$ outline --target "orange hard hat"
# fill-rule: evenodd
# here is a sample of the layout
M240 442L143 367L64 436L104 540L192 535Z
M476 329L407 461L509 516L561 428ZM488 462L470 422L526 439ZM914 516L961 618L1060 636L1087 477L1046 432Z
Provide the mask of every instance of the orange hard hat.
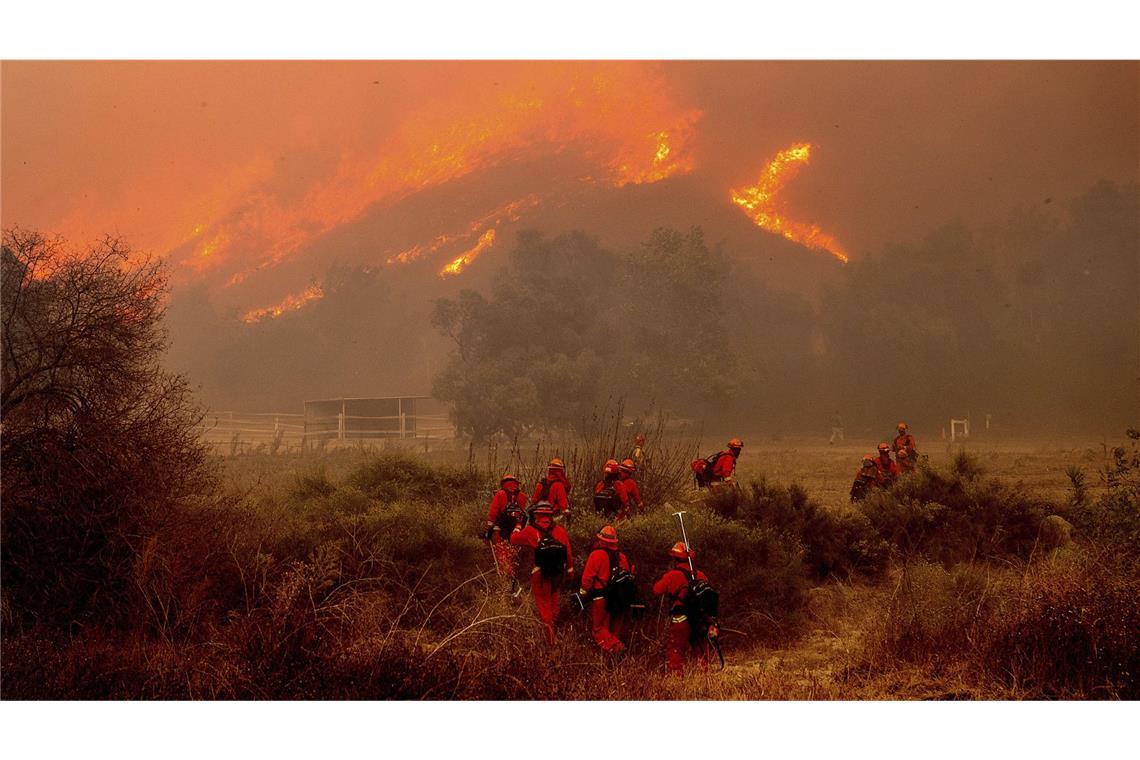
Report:
M866 454L863 458L862 462L864 467L869 466L874 466L874 462L875 458L872 454Z
M738 449L743 447L743 443L741 439L737 438L733 438L728 441L727 446L730 448L734 448Z
M878 446L878 450L881 452L886 452L890 450L890 445L885 442L881 442Z
M550 460L549 468L554 469L564 469L565 467L564 461L560 457L555 457Z
M509 481L513 481L518 483L518 479L515 475L511 474L505 474L500 481L501 486Z
M671 548L668 553L671 557L682 559L687 559L696 555L692 550L687 551L683 542L677 541Z
M903 422L899 422L897 427L900 431L904 431L908 428L907 423Z
M626 458L620 463L619 468L622 469L627 470L631 472L635 470L636 468L635 462L630 458Z
M614 527L610 525L606 525L596 534L596 538L606 543L617 544L618 540L616 531Z

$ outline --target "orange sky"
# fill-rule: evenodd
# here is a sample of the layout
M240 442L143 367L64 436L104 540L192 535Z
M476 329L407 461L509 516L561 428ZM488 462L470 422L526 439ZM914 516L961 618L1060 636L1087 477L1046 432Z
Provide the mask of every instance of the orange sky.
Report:
M498 208L515 208L524 225L531 209L594 187L647 186L694 174L729 205L730 189L750 185L776 153L800 142L813 144L811 165L781 191L783 209L805 225L819 225L855 256L893 240L910 238L953 218L984 225L1017 207L1077 193L1099 178L1137 181L1140 83L1136 63L733 63L97 62L5 62L2 69L2 223L34 227L84 242L106 232L118 232L137 247L170 257L178 282L202 281L217 289L244 287L313 247L318 240L383 208L410 209L398 214L413 230L376 246L376 265L415 245L424 251L443 236L455 234L454 248L434 252L433 271L471 247L497 223ZM266 290L282 295L320 275L318 259ZM452 221L430 207L411 211L414 197L432 193L463 211Z

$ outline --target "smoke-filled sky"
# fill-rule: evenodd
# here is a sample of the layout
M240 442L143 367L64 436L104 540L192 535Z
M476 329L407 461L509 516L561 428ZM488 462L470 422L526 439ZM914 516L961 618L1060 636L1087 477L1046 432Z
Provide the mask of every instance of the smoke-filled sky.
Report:
M951 219L982 227L1020 208L1074 195L1101 178L1134 183L1140 176L1140 71L1136 63L612 62L5 62L2 71L2 224L20 224L85 242L113 231L137 248L169 257L176 285L198 281L255 317L303 304L336 251L353 247L352 262L372 266L420 265L434 277L476 268L503 251L503 225L539 225L557 209L559 222L590 230L592 220L575 214L618 188L673 188L672 208L720 208L806 245L804 256L858 257L893 241L912 239ZM641 235L643 203L606 204ZM708 220L696 212L673 221L679 227Z

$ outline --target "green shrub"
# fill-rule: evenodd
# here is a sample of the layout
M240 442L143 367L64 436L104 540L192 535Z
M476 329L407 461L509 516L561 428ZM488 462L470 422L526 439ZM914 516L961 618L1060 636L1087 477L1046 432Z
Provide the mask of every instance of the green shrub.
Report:
M1056 506L1034 496L1021 484L1007 485L995 479L982 480L976 461L961 453L946 473L924 467L913 474L902 478L890 489L874 491L858 505L879 536L888 541L906 558L924 557L950 566L960 562L1015 556L1027 559L1035 548L1042 519L1057 510Z
M433 467L418 459L395 453L390 453L370 458L356 467L348 476L347 482L371 498L384 502L403 500L437 501L451 504L476 497L483 485L480 476L472 470L441 466Z
M802 545L806 568L816 580L832 577L847 579L858 576L877 577L886 569L889 557L888 546L876 533L866 516L851 508L826 509L810 498L805 490L797 484L779 486L762 479L749 483L747 487L713 489L705 497L705 503L712 512L722 517L778 534Z

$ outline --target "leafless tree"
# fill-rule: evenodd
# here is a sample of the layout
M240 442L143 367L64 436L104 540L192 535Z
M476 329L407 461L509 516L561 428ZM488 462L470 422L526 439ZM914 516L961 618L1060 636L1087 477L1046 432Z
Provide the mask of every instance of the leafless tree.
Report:
M2 233L2 384L0 388L3 584L8 609L40 618L79 620L130 613L131 574L148 536L171 519L178 507L210 486L204 451L192 428L202 420L185 379L161 368L167 338L162 326L167 283L161 262L137 257L122 241L110 237L81 253L68 248L62 241L17 228Z

